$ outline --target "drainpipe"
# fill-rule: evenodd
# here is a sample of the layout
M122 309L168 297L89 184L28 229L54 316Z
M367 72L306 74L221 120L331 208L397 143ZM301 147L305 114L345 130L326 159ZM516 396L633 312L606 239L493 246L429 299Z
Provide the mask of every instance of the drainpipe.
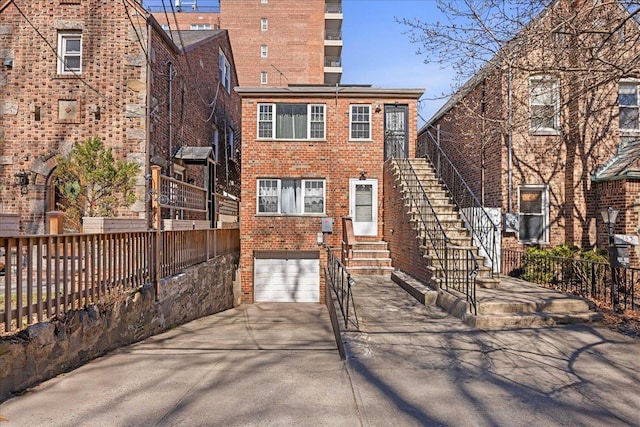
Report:
M172 173L173 168L172 165L173 137L173 105L172 101L173 91L173 66L172 62L168 62L169 67L168 72L168 99L169 133L168 138L169 136L168 145L169 143L168 164L168 176L173 178Z
M147 26L147 40L146 79L146 111L145 124L146 128L145 135L145 178L151 176L151 170L150 166L151 160L151 154L150 150L151 144L151 103L152 99L151 90L151 81L152 71L150 55L151 55L152 41L152 27L149 14L148 13L146 18ZM147 227L152 228L153 212L151 208L151 201L146 202L145 211L147 218ZM145 193L148 194L151 189L150 180L145 179Z
M512 71L509 65L508 72L508 106L507 104L508 112L507 135L508 157L508 212L513 213L513 182L512 180L513 170L512 135Z

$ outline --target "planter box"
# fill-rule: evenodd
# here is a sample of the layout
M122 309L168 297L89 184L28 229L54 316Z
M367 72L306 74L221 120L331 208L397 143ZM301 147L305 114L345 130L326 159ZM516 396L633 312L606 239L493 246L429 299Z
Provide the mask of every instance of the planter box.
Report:
M137 231L146 231L148 228L146 219L123 217L83 217L83 233L111 233Z
M200 230L211 229L209 220L185 220L163 219L163 230L170 231Z
M10 214L2 213L0 216L0 237L7 237L16 236L20 235L20 214Z

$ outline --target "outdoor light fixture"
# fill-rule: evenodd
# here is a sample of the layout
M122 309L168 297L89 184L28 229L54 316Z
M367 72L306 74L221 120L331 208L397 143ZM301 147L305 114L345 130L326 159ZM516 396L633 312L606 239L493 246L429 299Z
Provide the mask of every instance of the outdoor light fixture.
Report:
M613 207L609 207L605 210L601 211L601 215L604 223L607 225L608 230L609 248L608 246L611 275L611 292L613 311L618 312L619 310L618 291L618 281L616 269L617 262L617 258L614 233L614 227L619 211L612 208Z
M366 171L361 171L360 174L359 180L364 180L368 179L366 177Z
M29 180L29 173L27 172L23 169L18 173L14 174L14 183L15 185L20 187L20 193L23 195L27 194L28 190Z

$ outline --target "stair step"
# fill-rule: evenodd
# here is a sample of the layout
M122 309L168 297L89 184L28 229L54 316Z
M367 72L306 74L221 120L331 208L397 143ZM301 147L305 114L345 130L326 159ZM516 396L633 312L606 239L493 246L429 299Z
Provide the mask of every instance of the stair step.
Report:
M577 312L575 313L534 313L522 314L500 315L466 315L464 321L467 325L482 329L494 329L519 328L548 326L564 324L589 323L597 322L602 320L602 314L595 312Z
M351 258L348 263L350 268L355 266L360 267L370 267L374 268L381 267L390 267L392 262L390 258Z
M353 249L353 258L370 259L389 258L390 254L388 250L383 250Z
M347 269L350 274L355 275L390 275L394 271L394 267L375 267L359 266L354 267L348 267Z

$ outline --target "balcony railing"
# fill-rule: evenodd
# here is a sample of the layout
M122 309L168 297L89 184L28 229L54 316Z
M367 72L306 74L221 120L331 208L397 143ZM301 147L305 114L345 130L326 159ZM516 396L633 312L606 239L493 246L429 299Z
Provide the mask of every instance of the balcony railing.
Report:
M342 67L341 61L341 57L331 57L327 56L326 58L325 56L325 67Z
M0 331L11 332L37 322L41 322L71 310L82 308L92 304L103 303L118 295L183 271L189 267L221 255L239 252L239 229L211 229L207 230L172 231L150 231L117 233L0 237L0 307Z
M342 32L338 30L325 30L325 40L342 40Z
M325 5L325 13L330 14L342 14L342 4L340 3L327 2Z

